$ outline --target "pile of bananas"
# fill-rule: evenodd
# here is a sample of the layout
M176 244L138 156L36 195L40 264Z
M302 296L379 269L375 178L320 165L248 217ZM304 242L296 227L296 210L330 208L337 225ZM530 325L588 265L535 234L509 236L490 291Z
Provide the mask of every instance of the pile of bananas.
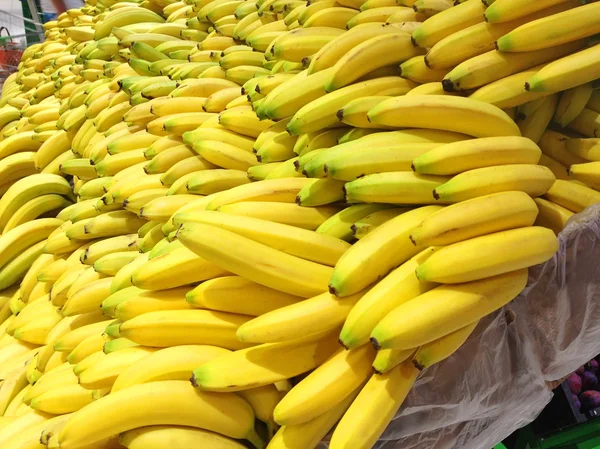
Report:
M0 110L0 445L4 449L243 449L312 449L332 430L330 449L369 449L377 442L405 399L420 372L456 352L483 318L515 298L526 285L528 267L547 261L558 251L557 235L572 215L600 201L600 89L600 46L588 38L600 32L600 1L582 5L578 0L272 0L88 0L83 8L70 10L45 25L46 41L27 48L17 71L3 83Z

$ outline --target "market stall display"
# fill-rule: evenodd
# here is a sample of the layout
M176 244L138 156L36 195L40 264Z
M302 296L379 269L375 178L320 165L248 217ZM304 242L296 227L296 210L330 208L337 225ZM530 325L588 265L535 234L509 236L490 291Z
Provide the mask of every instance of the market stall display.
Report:
M600 2L510 0L450 2L244 0L146 0L139 2L91 0L45 24L46 41L25 49L18 72L6 79L0 100L0 413L1 449L222 448L310 449L325 443L332 449L490 447L541 410L550 397L546 381L556 380L584 362L569 363L558 351L577 340L550 331L564 328L566 316L548 314L578 300L592 304L598 219L594 205L600 201L600 92L594 84L600 77L600 46L591 37L600 31ZM507 361L508 376L501 379L489 374L491 356ZM598 352L597 339L576 356L589 358ZM509 303L517 318L497 311ZM577 299L563 291L583 288Z

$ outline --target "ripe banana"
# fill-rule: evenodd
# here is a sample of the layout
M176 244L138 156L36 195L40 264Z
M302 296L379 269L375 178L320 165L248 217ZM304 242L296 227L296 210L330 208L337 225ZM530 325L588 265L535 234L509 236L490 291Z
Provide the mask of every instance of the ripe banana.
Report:
M311 370L320 365L332 355L338 348L338 344L333 334L331 332L324 334L317 334L281 343L272 343L264 344L226 354L209 361L194 370L192 381L193 385L198 386L201 390L221 392L236 391L267 385L290 378Z
M547 192L554 182L555 177L551 170L546 167L532 164L513 164L480 168L467 171L457 175L444 184L434 189L433 193L434 199L448 202L457 202L485 195L506 191L516 190L524 192L533 197L540 196Z
M519 294L527 283L527 268L480 280L456 285L443 285L421 295L413 301L409 301L396 308L380 321L371 334L371 340L377 348L388 348L407 349L414 348L433 341L476 321L501 307Z
M195 223L186 223L179 228L178 237L184 245L226 270L267 286L288 293L304 297L310 297L320 293L326 289L326 283L331 273L331 268L290 255L229 231L210 225ZM240 251L226 250L229 246L239 248L246 248L244 258L238 258ZM257 262L261 260L280 260L277 264L266 266ZM214 232L215 239L207 239L202 237L205 232ZM214 244L218 239L219 245Z
M334 432L330 443L331 449L367 449L373 446L391 421L412 387L419 372L413 365L409 359L383 375L373 374L341 419ZM369 415L369 419L364 418Z
M257 448L262 442L254 430L254 415L251 408L243 399L231 394L214 394L195 390L187 381L164 381L156 383L136 385L124 390L105 396L72 415L58 437L61 448L68 449L103 440L109 436L129 430L153 424L178 425L203 428L234 438L253 440ZM112 412L117 406L124 412L118 415Z
M528 138L513 136L515 137L494 137L474 139L442 145L414 158L412 165L413 170L418 173L436 175L455 175L470 170L478 168L508 164L537 164L541 155L541 151L537 145Z
M122 323L119 330L121 336L143 345L157 347L164 347L189 344L206 344L233 349L239 349L249 346L238 341L235 335L236 330L239 326L248 321L248 316L202 310L162 310L164 311L149 312Z
M235 313L252 316L259 316L276 309L291 305L301 300L301 298L272 289L237 276L225 276L206 281L187 293L186 300L195 307L218 311Z
M475 103L464 98L451 96L428 95L426 96L412 96L398 97L387 100L374 107L368 114L368 118L372 123L396 127L432 128L462 133L478 137L513 136L520 136L520 130L507 114L494 106L480 102Z
M273 343L292 340L308 334L314 334L335 329L342 323L352 308L365 292L363 291L340 300L326 292L309 299L266 313L240 326L236 333L239 340L257 343Z
M382 225L355 244L341 257L335 267L329 283L329 291L339 297L348 296L363 289L419 252L421 248L411 247L408 237L414 228L425 218L441 208L437 206L425 206L403 214L389 221ZM368 260L377 260L377 263L369 264L363 264ZM394 246L394 251L389 251L390 245Z

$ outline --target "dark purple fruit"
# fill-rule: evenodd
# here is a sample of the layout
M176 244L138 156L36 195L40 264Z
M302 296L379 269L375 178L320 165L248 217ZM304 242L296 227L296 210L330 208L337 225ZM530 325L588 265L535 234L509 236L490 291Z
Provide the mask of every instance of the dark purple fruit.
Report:
M582 411L589 411L594 409L600 406L600 392L589 390L591 391L586 391L580 394L579 397Z
M580 411L581 411L581 403L578 399L576 402L575 400L575 404L574 402L576 408Z
M588 370L594 373L597 373L599 369L599 365L597 361L595 359L591 359L586 366L587 370Z
M567 378L567 382L572 393L577 395L577 394L581 393L582 389L582 380L581 378L578 374L574 373Z
M580 376L584 374L585 370L585 366L582 366L578 368L575 372L576 374L580 375Z
M590 390L594 390L598 388L598 379L594 373L588 371L583 374L582 379L582 389L585 391Z

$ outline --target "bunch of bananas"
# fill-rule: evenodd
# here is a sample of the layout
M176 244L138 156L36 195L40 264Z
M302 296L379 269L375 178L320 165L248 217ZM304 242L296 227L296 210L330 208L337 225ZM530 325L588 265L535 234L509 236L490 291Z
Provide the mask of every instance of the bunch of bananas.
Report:
M82 8L69 10L45 25L46 41L27 48L18 69L3 85L0 106L0 442L1 449L243 449L312 449L332 430L331 449L369 449L377 442L402 404L420 372L456 353L482 319L515 298L527 284L527 268L549 260L559 248L556 237L571 216L600 200L600 46L587 39L600 32L600 2L520 0L332 0L88 0Z

